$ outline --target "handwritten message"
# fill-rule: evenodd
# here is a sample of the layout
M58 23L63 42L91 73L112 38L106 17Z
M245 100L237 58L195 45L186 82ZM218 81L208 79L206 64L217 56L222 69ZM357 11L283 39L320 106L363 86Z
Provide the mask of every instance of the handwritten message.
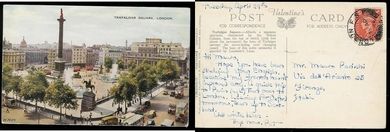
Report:
M364 80L364 71L366 68L365 64L351 63L341 61L336 64L324 64L311 62L301 63L291 62L287 64L284 62L262 61L251 60L251 62L241 60L240 57L232 55L212 53L204 53L201 57L205 64L210 64L201 69L201 86L199 90L201 94L200 105L201 103L200 112L212 115L215 118L229 119L231 123L239 127L251 125L274 127L284 123L283 118L275 114L275 110L280 112L277 114L289 112L286 107L297 102L303 102L308 103L317 99L321 99L321 96L326 94L326 86L315 84L315 82L328 81L360 81ZM291 74L287 73L287 69L291 69ZM291 83L293 87L288 87L288 83ZM306 83L309 79L311 83ZM289 90L293 93L288 94Z

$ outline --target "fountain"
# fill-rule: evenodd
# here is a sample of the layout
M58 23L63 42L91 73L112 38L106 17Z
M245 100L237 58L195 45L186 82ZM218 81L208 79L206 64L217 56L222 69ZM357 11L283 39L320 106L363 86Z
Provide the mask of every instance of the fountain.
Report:
M116 80L117 79L116 74L117 76L118 64L113 64L112 67L110 78L112 80Z
M70 86L71 87L73 87L72 75L73 73L73 68L69 68L69 67L65 69L64 72L64 82L65 86L66 84Z
M118 66L119 65L115 63L115 64L112 65L112 67L111 72L109 76L105 75L103 75L101 76L101 80L105 81L103 82L111 83L115 83L117 79Z
M83 98L83 93L87 91L87 88L86 88L81 85L74 85L73 82L72 78L73 74L73 68L69 67L64 70L64 83L65 85L69 85L76 93L76 97L80 99Z

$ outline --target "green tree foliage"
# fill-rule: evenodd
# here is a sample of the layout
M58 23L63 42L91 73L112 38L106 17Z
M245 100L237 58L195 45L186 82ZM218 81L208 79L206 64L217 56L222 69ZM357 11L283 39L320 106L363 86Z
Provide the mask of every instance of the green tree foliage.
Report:
M105 57L104 61L104 65L106 69L107 72L112 68L113 62L112 58L108 57Z
M124 69L124 63L122 59L119 59L117 62L119 70L120 69Z
M122 87L121 87L117 84L116 84L110 89L109 93L112 97L113 95L113 104L119 104L118 107L120 107L120 105L124 100L124 96L123 98L121 91L122 93Z
M20 95L21 87L22 78L19 76L11 76L11 79L10 77L6 86L4 86L4 90L7 95L9 94L7 93L13 92L15 96L16 95Z
M118 84L111 88L110 91L110 95L114 96L114 104L118 104L128 101L126 102L130 102L133 100L133 96L135 95L137 90L136 83L134 79L134 77L129 74L121 74L118 81Z
M23 99L35 102L36 111L37 113L37 103L40 102L44 101L45 96L46 92L45 92L47 88L48 84L47 80L46 80L44 72L39 70L36 70L31 72L26 76L25 80L21 83L20 88L21 86L20 95Z
M52 82L47 89L46 92L45 100L47 101L50 106L53 106L57 108L60 108L60 113L62 114L62 108L69 109L77 109L78 106L76 98L76 92L71 89L71 87L67 85L64 85L64 82L58 79ZM60 121L61 119L62 115L60 117Z
M68 85L64 85L63 94L62 92L63 105L66 111L67 108L68 109L76 109L78 108L76 92Z
M157 64L157 72L158 78L159 80L167 83L169 81L171 81L180 77L180 68L177 63L171 60L159 60Z
M137 84L138 90L137 92L140 100L142 100L143 94L144 93L150 92L152 98L152 89L158 85L157 76L157 72L155 66L153 66L149 64L145 61L144 60L141 64L136 66L133 71L133 74L135 78ZM141 103L143 101L140 101L140 105Z
M130 62L129 60L127 67L129 71L132 71L137 65L136 61L132 60Z
M122 89L121 91L123 98L124 96L125 102L131 102L133 100L133 96L136 95L137 89L136 83L135 79L128 74L124 74L124 76L119 79L119 87L123 88Z
M13 69L12 68L8 63L4 63L2 66L2 88L6 87L10 81L11 80L12 72Z

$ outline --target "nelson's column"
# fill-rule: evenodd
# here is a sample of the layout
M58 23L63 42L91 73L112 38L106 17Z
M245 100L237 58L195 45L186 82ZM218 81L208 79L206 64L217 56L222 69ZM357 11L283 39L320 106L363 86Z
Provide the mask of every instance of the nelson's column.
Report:
M63 12L61 7L61 14L59 19L57 19L59 22L59 39L58 44L57 59L55 61L55 73L57 77L62 77L63 71L64 73L65 66L65 62L63 58L63 53L62 55L63 51L63 24L65 20L63 17Z

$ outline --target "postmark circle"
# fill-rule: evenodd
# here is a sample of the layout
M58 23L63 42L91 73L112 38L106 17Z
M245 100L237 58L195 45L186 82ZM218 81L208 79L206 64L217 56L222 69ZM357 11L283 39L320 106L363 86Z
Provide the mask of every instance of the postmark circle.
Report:
M377 41L381 40L383 32L383 27L382 20L381 9L362 8L363 9L356 9L354 13L352 14L348 20L347 25L347 30L348 36L356 42L357 42L359 46L367 46L372 45Z

